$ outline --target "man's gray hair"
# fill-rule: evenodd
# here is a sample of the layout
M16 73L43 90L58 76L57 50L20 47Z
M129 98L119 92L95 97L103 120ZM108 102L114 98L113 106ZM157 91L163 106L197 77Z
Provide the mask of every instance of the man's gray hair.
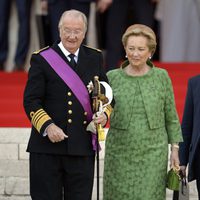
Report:
M84 23L85 27L85 33L87 30L87 23L88 25L87 20L87 18L84 13L83 13L80 11L73 9L69 10L68 10L63 13L60 19L58 26L59 30L61 28L64 17L68 15L69 16L71 16L77 18L81 17Z

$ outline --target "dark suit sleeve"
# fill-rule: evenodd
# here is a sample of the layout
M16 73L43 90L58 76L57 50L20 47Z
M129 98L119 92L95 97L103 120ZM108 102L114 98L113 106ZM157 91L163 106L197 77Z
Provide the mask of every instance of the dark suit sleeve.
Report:
M24 92L24 108L27 115L32 124L37 130L39 133L44 132L44 131L49 124L53 123L52 119L50 117L45 111L43 108L43 102L45 98L45 78L41 65L45 64L45 60L38 54L38 55L33 54L31 60L31 66L29 71L27 84L26 84Z
M180 159L180 164L186 166L187 166L189 157L189 153L191 141L193 129L193 114L194 108L193 99L192 82L190 79L188 82L188 87L187 91L185 104L183 116L182 121L182 126L181 124L183 138L184 142L180 143L180 149L179 153Z

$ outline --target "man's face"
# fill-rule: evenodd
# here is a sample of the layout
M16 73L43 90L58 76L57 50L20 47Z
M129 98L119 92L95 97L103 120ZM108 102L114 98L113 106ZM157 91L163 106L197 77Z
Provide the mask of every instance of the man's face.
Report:
M82 42L85 37L85 25L82 18L80 17L76 18L72 16L66 15L63 19L62 24L60 28L60 37L63 44L66 49L71 53L75 53L76 51L80 46Z

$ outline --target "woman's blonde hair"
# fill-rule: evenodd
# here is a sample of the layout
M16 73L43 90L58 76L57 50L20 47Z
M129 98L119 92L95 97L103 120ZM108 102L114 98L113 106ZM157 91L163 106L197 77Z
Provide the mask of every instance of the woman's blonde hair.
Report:
M156 36L153 30L149 27L145 25L141 24L135 24L130 26L129 26L125 32L122 37L122 42L124 47L126 47L127 41L130 36L142 36L146 37L148 42L147 46L149 47L150 53L151 51L153 56L154 51L155 53L157 43L156 40Z

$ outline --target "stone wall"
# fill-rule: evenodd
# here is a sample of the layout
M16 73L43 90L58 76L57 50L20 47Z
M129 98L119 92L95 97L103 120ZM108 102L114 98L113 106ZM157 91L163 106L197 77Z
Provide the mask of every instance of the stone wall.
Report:
M26 148L30 133L30 128L0 128L0 200L30 200L29 191L29 164L28 159L29 155L26 151ZM100 153L100 200L102 200L102 179L103 169L104 147L104 142L101 143L102 149ZM197 192L195 186L195 182L190 183L190 200L197 200ZM96 200L96 178L94 184L93 200ZM171 200L171 192L167 189L167 200Z
M28 158L28 154L25 150L29 135L29 129L13 128L1 128L0 131L0 200L30 200L29 193L29 182L28 177L29 169Z

